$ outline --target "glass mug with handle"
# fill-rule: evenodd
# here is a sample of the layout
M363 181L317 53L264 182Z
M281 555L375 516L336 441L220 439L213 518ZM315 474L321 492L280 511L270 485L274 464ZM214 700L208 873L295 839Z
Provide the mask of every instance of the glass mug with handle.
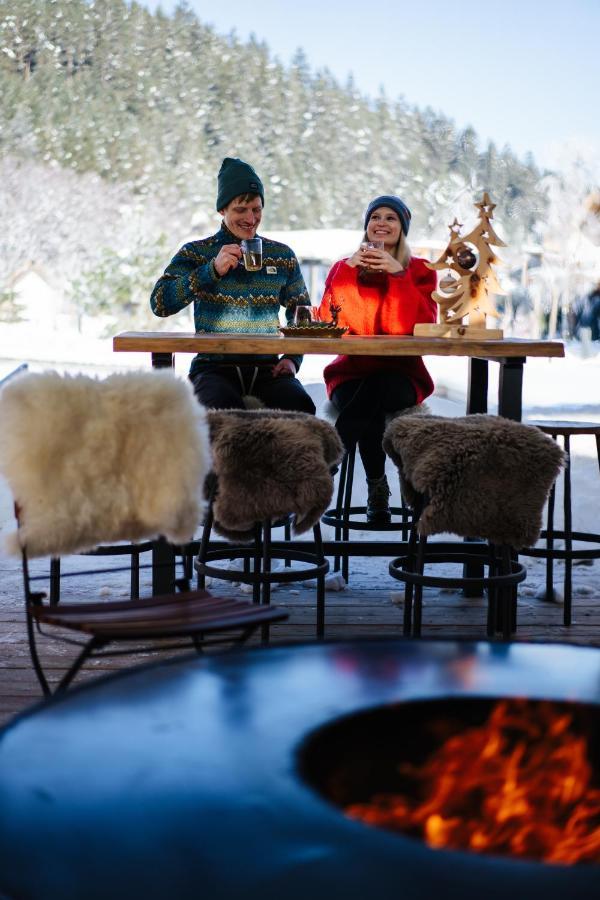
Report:
M358 273L358 279L360 283L367 285L382 285L387 283L387 273L371 269L367 266L360 266ZM384 250L384 241L380 240L363 241L360 246L361 250Z
M245 239L241 241L242 258L245 269L250 272L259 271L262 267L262 238L255 237L251 239Z

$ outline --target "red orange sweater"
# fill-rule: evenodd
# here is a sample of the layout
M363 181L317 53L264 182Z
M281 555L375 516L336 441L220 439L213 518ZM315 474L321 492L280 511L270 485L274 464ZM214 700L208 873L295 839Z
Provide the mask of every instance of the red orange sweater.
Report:
M366 286L357 281L358 268L348 266L345 259L336 263L327 276L321 308L329 318L329 305L332 300L342 308L337 323L348 327L350 334L412 334L415 323L431 323L436 321L437 306L431 295L436 286L436 273L427 267L424 259L413 257L405 273L397 276L388 276L386 287ZM335 358L324 370L324 378L329 398L338 385L349 380L362 378L369 374L385 371L402 372L410 378L415 388L418 402L422 402L433 390L434 385L421 357L342 356Z

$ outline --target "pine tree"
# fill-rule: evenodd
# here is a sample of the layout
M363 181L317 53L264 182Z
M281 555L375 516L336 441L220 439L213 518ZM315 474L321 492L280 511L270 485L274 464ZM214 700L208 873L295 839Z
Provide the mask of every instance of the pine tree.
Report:
M476 191L487 190L498 198L499 212L510 236L530 234L544 213L545 201L534 162L519 162L508 149L499 153L492 144L480 153L473 129L457 134L453 123L441 114L411 108L403 98L388 99L382 91L375 100L362 96L351 79L342 85L326 70L312 72L301 50L290 65L282 65L263 42L220 36L183 3L170 14L151 13L139 3L117 0L0 0L0 158L24 171L27 164L53 186L56 168L81 178L80 207L61 228L77 231L95 203L117 211L103 233L94 231L94 247L74 256L53 245L53 267L71 270L72 258L82 266L94 265L104 245L132 246L130 236L115 203L117 194L124 210L147 210L144 220L157 242L166 227L174 250L196 222L202 229L214 221L215 175L225 154L246 157L263 177L266 190L265 228L360 227L364 206L378 193L394 192L404 197L412 209L415 230L433 233ZM11 207L0 210L16 234L27 233L27 211ZM50 242L35 244L45 265ZM71 208L63 193L56 188L54 196ZM74 243L63 234L65 247Z

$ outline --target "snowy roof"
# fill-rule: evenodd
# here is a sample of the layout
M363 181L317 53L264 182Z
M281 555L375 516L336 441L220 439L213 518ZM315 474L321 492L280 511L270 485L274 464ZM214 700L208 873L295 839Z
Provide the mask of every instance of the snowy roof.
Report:
M36 276L40 281L56 290L59 286L57 279L50 274L45 266L33 261L29 261L11 273L7 280L7 285L10 290L16 289L19 285L25 281L30 281L32 275Z

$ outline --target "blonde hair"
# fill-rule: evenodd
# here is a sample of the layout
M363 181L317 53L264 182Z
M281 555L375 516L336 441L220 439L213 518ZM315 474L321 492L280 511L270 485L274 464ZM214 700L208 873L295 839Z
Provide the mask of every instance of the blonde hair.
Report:
M399 239L391 253L391 254L400 264L404 268L406 269L411 259L411 251L406 239L406 236L401 228L400 238ZM365 230L362 240L364 242L368 241L369 239Z

